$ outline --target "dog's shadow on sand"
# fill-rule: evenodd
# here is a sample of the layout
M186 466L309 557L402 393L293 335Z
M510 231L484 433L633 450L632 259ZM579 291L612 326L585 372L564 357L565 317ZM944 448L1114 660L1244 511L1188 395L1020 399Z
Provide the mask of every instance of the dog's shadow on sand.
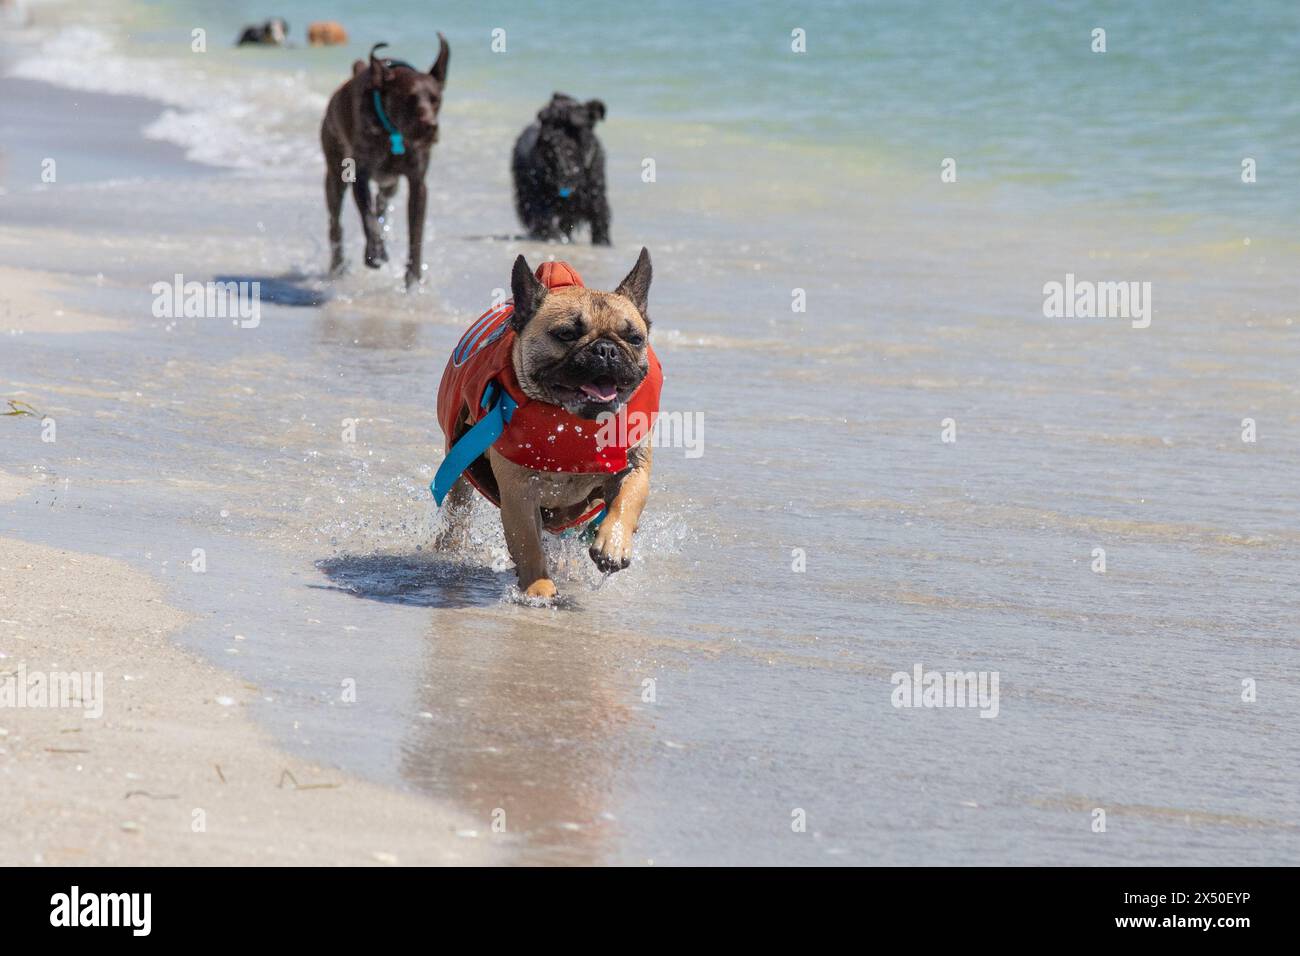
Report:
M292 272L281 276L249 275L217 275L211 280L216 283L257 283L260 303L289 307L318 307L332 299L332 293L320 283L319 279L299 273Z
M332 583L328 585L309 585L313 587L341 591L355 597L387 603L446 609L493 606L500 603L504 592L502 574L480 566L465 565L449 559L419 554L402 555L369 554L365 555L341 555L316 561L316 566Z

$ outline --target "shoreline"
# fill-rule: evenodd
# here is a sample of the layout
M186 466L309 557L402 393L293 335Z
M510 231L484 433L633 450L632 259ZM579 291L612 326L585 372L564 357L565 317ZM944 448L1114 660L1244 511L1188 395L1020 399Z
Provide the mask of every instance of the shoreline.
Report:
M4 74L5 63L0 62L0 97L5 99L6 136L0 149L0 194L60 186L80 186L114 179L147 178L181 178L193 175L222 174L224 169L188 159L183 148L171 142L144 137L143 129L167 109L163 101L125 94L107 94L82 91L43 81L17 78ZM49 181L46 163L52 159L54 182ZM76 125L69 125L66 116L76 116ZM93 167L85 151L89 145L93 159ZM124 125L131 135L123 135Z

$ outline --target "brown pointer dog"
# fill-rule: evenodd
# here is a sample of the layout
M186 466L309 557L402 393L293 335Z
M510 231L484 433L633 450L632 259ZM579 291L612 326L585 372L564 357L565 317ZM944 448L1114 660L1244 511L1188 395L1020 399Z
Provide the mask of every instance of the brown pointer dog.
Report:
M521 388L530 399L560 406L573 415L594 421L603 413L615 412L647 377L649 320L646 307L653 269L648 251L643 249L635 266L612 293L577 286L547 290L521 255L515 262L512 275L514 344L510 360ZM597 499L607 502L607 513L596 532L589 554L599 569L609 574L630 566L633 537L648 496L653 449L648 437L628 451L628 469L616 474L560 473L534 470L515 464L490 447L487 456L499 489L501 514L508 550L516 566L519 589L529 598L554 598L558 590L549 575L543 545L543 512L580 515ZM464 538L473 489L463 476L452 487L448 496L449 525L437 545L448 549Z
M377 217L396 191L400 176L407 178L409 250L405 279L407 287L421 280L422 244L427 194L425 182L431 149L438 139L438 118L449 60L449 45L440 32L440 51L428 74L406 64L376 57L375 52L388 44L378 43L370 53L369 63L354 61L353 76L332 95L320 131L326 166L324 182L329 219L332 274L338 274L344 266L340 217L345 184L350 181L366 237L365 265L377 269L388 257ZM372 179L378 187L378 209L369 189Z

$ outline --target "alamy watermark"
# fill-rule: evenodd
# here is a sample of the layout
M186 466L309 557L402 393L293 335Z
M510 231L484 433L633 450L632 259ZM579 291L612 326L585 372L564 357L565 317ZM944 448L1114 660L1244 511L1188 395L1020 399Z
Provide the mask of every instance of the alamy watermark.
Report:
M68 893L57 893L50 897L50 925L54 927L121 927L131 929L134 937L150 936L152 894L147 892L107 893L81 892L79 885L72 885Z
M54 672L28 671L25 665L20 665L16 671L0 674L0 708L40 708L82 709L86 718L97 719L103 716L104 694L103 672Z
M596 439L598 449L613 446L626 447L637 443L649 432L651 447L685 448L685 458L692 459L702 457L704 438L704 412L660 412L653 416L642 412L628 411L626 407L616 412L603 412L595 419L599 424Z
M176 273L172 282L162 281L154 283L151 290L154 295L152 314L157 318L231 318L242 328L256 328L260 323L261 281L211 281L204 283L196 281L186 282L182 274Z
M998 714L1000 705L999 690L999 671L955 672L925 671L921 663L916 663L911 673L902 671L895 672L890 679L895 688L891 693L891 702L895 708L979 708L981 718L995 718Z
M1144 329L1150 326L1152 310L1151 282L1130 281L1126 282L1077 280L1073 273L1066 273L1065 282L1051 281L1043 285L1043 316L1050 318L1122 318L1132 320L1132 328Z

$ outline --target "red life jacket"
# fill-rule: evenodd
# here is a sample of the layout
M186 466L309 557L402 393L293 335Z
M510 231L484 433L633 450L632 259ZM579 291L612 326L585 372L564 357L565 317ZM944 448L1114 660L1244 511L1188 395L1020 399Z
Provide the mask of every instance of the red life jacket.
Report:
M615 474L628 468L628 451L650 432L657 417L663 376L661 366L652 348L647 347L648 374L611 421L600 422L578 417L556 405L532 399L521 390L511 359L516 335L509 322L514 309L512 299L485 313L473 323L456 346L442 375L437 404L438 418L445 437L445 449L449 452L457 440L489 411L482 406L483 393L493 382L517 403L493 448L506 459L528 469L560 473ZM543 262L535 275L549 289L584 286L579 274L565 262ZM484 497L499 507L499 491L485 453L462 473ZM554 516L547 530L557 530L586 521L602 511L603 502L576 518Z

